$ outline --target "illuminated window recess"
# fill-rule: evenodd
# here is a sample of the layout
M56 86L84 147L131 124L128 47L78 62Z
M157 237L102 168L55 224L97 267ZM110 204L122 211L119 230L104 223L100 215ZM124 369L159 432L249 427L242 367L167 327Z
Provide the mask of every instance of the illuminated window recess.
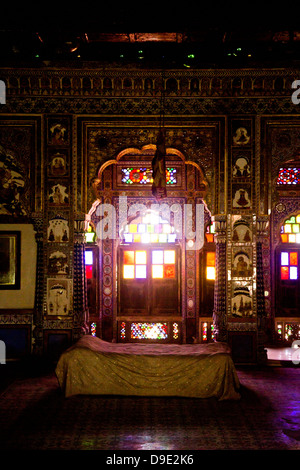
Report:
M298 216L293 216L286 220L282 226L281 229L281 239L282 243L295 243L300 244L300 214L296 215Z
M279 341L288 342L292 342L296 340L300 340L300 323L292 322L294 323L288 322L278 322L277 325L277 337Z
M168 323L162 322L131 322L130 325L130 338L134 340L168 340ZM172 325L172 336L173 340L177 340L179 337L179 325L175 321ZM126 322L122 322L120 328L120 340L126 340Z
M86 250L85 253L85 269L86 279L92 279L93 275L93 262L94 264L93 256L93 252L90 250Z
M281 255L280 260L281 267L280 268L280 272L281 280L297 280L298 278L298 252L294 252L290 251L291 252L286 252L282 251L280 255Z
M91 322L90 329L90 333L92 336L96 336L96 332L97 326L95 322L93 322L92 324Z
M203 322L202 325L201 338L202 342L207 342L210 340L214 341L214 328L213 323L207 322ZM209 329L210 331L210 336L209 333Z
M206 255L206 279L209 280L215 280L215 252L207 252Z

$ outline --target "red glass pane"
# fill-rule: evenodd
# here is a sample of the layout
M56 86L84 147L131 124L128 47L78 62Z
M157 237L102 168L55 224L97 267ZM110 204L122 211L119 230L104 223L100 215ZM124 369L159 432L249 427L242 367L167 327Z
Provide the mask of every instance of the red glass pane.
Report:
M164 278L174 278L175 276L175 265L164 265Z
M298 253L296 252L290 252L290 265L295 266L299 265L298 264Z
M134 264L134 251L124 251L124 264Z
M86 267L86 278L88 279L92 279L93 275L93 266L89 265L87 266Z
M288 280L289 278L289 268L284 266L282 267L281 268L281 279L284 280Z

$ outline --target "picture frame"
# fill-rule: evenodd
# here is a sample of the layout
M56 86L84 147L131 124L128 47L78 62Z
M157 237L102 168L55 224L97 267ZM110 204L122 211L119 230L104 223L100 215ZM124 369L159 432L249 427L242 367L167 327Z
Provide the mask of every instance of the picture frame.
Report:
M21 231L0 231L0 290L16 290L20 289L20 263L21 253L20 249L21 239Z

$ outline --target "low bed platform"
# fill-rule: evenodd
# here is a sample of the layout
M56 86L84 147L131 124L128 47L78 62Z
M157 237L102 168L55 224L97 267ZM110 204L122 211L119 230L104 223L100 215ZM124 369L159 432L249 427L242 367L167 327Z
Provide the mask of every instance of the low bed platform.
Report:
M109 395L154 396L174 396L206 398L215 397L219 400L236 400L240 398L238 377L230 353L230 349L226 343L192 344L154 344L110 343L86 334L77 343L62 354L56 368L56 375L60 386L66 398L75 395Z

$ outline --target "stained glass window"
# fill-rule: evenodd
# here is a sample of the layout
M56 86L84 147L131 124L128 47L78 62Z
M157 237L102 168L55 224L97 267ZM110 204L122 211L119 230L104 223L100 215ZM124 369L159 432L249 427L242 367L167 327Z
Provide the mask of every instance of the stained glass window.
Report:
M155 214L146 214L145 216L139 217L135 223L131 223L126 225L123 233L123 239L125 243L141 243L145 244L154 243L176 243L176 235L174 227L168 221L164 219L160 216Z
M122 175L122 180L121 178L121 182L129 185L134 184L139 184L144 185L153 183L152 170L151 168L141 167L133 168L135 167L130 167L121 169ZM167 167L166 170L166 183L169 185L173 185L177 183L177 169L173 167Z
M86 279L92 279L93 275L93 263L94 261L93 256L93 252L90 250L86 250L85 253L85 263Z
M91 323L90 328L90 332L92 336L96 336L96 330L97 326L96 323L92 322L94 323Z
M294 167L283 167L285 168L280 168L279 173L277 179L277 185L299 185L300 183L300 168Z
M296 216L292 216L284 222L284 223L281 227L281 239L282 243L300 243L300 214Z
M280 261L281 267L280 265L280 270L281 280L297 280L298 278L298 252L294 251L296 252L288 251L290 252L281 252Z
M152 278L154 279L175 278L175 250L152 250Z
M131 339L168 339L168 323L161 323L157 322L153 323L147 322L132 322L131 325Z
M146 279L147 275L147 252L138 250L134 251L135 250L127 250L123 252L123 279Z

